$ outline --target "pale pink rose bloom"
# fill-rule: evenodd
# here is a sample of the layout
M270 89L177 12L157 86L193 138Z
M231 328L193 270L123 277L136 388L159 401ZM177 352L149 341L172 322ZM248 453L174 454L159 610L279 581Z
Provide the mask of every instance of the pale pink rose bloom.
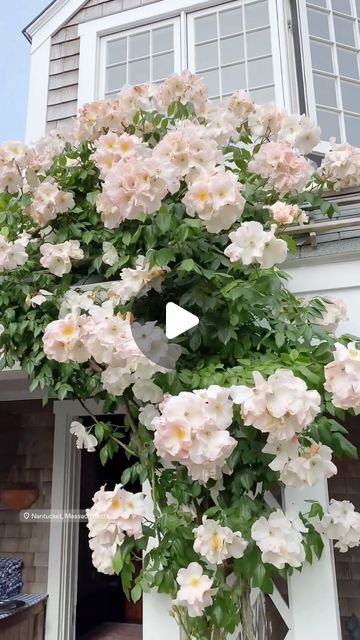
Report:
M301 528L279 509L273 511L268 518L262 516L254 523L251 529L251 536L262 553L262 561L273 565L279 569L283 569L287 565L294 567L299 567L305 562L305 552L301 532L307 531L302 525Z
M340 322L348 319L347 314L347 309L346 305L343 301L339 299L327 298L326 300L322 300L325 306L325 309L322 315L322 317L313 319L313 323L324 327L328 331L332 333L336 331L338 327Z
M171 103L179 101L183 104L192 103L197 113L201 113L207 103L208 97L208 91L206 86L200 77L187 70L180 74L172 74L160 85L155 90L155 101L156 105L159 110L166 110Z
M333 142L330 150L325 155L320 168L320 175L333 183L333 190L338 191L349 188L360 186L360 150L357 148L345 143L341 144L336 144Z
M265 231L263 225L256 221L247 221L228 235L232 243L225 249L224 254L233 262L240 260L245 266L254 263L258 263L263 269L272 268L275 264L283 262L287 256L287 245L285 241L275 237L276 225L272 225L269 231Z
M212 588L213 581L204 573L200 564L193 562L185 569L180 569L177 575L177 581L180 587L174 602L177 606L185 607L190 618L201 616L206 608L212 604L212 596L218 591Z
M278 134L278 140L281 141L287 142L299 150L300 153L305 155L310 153L317 145L320 141L321 137L321 129L308 118L304 115L292 114L287 116L282 120L281 128Z
M263 207L270 211L273 219L276 223L284 225L288 225L296 223L301 225L308 222L308 217L306 213L297 205L291 205L281 201L278 201L272 205L268 207Z
M72 260L81 260L84 256L83 252L80 247L80 244L78 240L71 240L57 244L45 243L40 246L40 252L43 257L40 260L41 265L55 275L59 277L71 271L72 265Z
M297 194L304 190L314 171L311 163L288 144L283 142L275 142L271 141L263 145L248 165L249 170L258 174L266 180L266 188L271 190L273 189L281 195L290 194Z
M255 106L253 101L248 93L242 90L239 90L230 97L227 102L227 107L230 112L237 118L239 124L246 120L250 114L254 111Z
M248 114L248 124L251 133L255 138L266 136L271 137L278 133L281 127L285 114L284 110L280 110L272 103L266 103L268 104L254 105L254 109Z
M197 215L202 220L208 231L215 233L228 228L240 217L245 205L245 200L241 194L242 186L232 172L226 172L223 167L219 167L214 171L210 173L203 172L194 180L190 182L187 192L183 199L188 215L193 216Z
M234 403L241 405L241 413L245 424L253 426L261 431L269 434L269 442L288 440L309 426L320 410L320 396L316 390L308 390L304 381L294 375L292 371L285 369L279 369L265 380L259 372L253 373L255 386L251 388L232 386L231 393Z
M233 558L240 558L243 556L248 543L243 538L241 532L234 532L228 527L221 526L218 522L203 516L202 521L202 525L194 529L195 538L194 547L195 552L201 556L211 564L222 564L226 559Z
M311 446L306 447L295 457L287 462L282 469L280 475L280 480L287 486L298 488L310 487L323 480L329 478L337 473L337 467L331 462L332 454L332 450L327 446L320 443L318 444L314 442Z
M360 513L356 512L353 504L348 501L339 501L332 499L328 510L320 521L313 523L315 527L321 534L325 535L328 539L336 541L335 547L342 553L347 552L349 548L353 548L360 545Z
M66 212L73 208L75 204L73 194L69 192L65 192L59 189L57 183L51 178L47 178L35 189L33 199L29 209L29 215L36 223L43 227L56 218L58 214Z
M126 133L119 135L113 132L109 132L101 136L96 140L94 145L96 150L91 157L100 170L100 174L104 178L115 163L132 156L143 157L150 154L150 149L135 135L130 135Z
M236 445L236 441L230 434L228 430L232 422L232 405L228 390L213 386L207 389L193 392L182 392L177 396L168 396L160 405L160 416L153 419L151 425L154 430L154 443L159 454L165 461L178 462L186 466L191 477L205 484L210 478L218 479L228 457Z
M78 362L86 362L90 356L84 346L82 338L82 317L70 314L63 319L54 321L47 325L43 338L43 346L46 356L51 359L61 362L77 361Z
M297 437L293 436L290 440L278 440L274 439L266 443L262 450L266 454L270 454L275 456L269 466L273 471L282 471L287 463L298 456L299 448L299 443Z
M349 343L346 347L340 343L336 343L334 353L333 351L334 361L326 365L324 370L325 376L325 381L324 388L332 394L332 402L336 407L344 409L353 409L356 415L360 413L360 352L356 347L355 343Z

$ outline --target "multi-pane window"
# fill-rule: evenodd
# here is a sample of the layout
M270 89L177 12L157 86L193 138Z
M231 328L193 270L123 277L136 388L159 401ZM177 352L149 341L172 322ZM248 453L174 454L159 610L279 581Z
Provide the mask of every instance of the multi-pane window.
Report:
M179 71L179 27L178 20L172 20L125 32L112 36L103 39L103 67L105 71L101 79L103 85L100 89L100 93L105 96L115 95L125 84L140 84L148 82L159 82L175 71Z
M360 32L360 0L311 0L307 5L307 20L310 45L314 95L317 120L322 129L324 140L335 137L338 141L347 141L360 146Z
M258 0L251 2L235 2L196 12L188 16L189 24L189 57L190 67L204 78L209 90L209 96L213 99L224 98L240 88L250 90L255 101L262 102L274 100L275 96L272 48L268 0Z

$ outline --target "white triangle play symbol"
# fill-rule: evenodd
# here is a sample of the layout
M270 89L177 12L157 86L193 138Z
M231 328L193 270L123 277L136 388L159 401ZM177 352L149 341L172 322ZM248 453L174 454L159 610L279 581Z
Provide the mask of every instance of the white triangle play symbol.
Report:
M166 336L168 339L172 339L194 327L199 323L199 318L195 315L177 305L177 304L171 302L166 304Z

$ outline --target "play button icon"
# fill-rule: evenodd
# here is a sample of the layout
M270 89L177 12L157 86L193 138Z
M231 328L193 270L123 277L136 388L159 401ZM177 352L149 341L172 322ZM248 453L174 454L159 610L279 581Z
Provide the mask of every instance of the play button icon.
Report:
M195 315L184 309L175 303L170 302L166 304L166 336L168 339L172 339L184 333L199 324L199 318Z

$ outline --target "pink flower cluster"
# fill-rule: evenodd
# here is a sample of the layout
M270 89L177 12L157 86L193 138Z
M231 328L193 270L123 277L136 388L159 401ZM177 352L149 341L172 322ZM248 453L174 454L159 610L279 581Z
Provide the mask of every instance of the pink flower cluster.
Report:
M97 199L97 207L106 228L113 229L118 227L126 219L135 219L144 214L153 214L158 211L164 198L167 194L176 192L180 185L171 166L157 161L154 157L142 158L131 156L126 160L122 160L116 163L107 173L103 186L103 190Z
M177 124L175 128L166 133L154 150L154 155L159 162L171 165L176 172L176 176L180 179L184 178L188 181L195 178L199 173L203 171L211 173L215 169L216 165L220 165L224 163L224 157L216 142L209 134L205 126L189 121L182 121Z
M332 498L328 509L319 523L314 523L319 532L325 535L328 539L337 541L335 547L339 549L341 553L347 552L349 548L353 548L360 545L360 513L356 512L353 504L349 501L338 501Z
M229 171L225 171L224 167L219 167L213 172L204 172L190 182L187 193L183 199L188 215L193 216L197 215L203 222L209 232L216 233L228 228L240 217L245 205L245 201L241 193L242 186L238 181L236 175Z
M201 113L207 103L208 97L208 91L206 85L199 76L193 74L189 71L184 71L181 75L177 74L173 74L166 79L157 89L155 93L155 101L157 108L161 111L166 110L171 103L180 101L183 104L192 103L197 113Z
M33 159L33 151L27 146L20 142L5 142L0 147L0 191L7 191L12 194L16 194L23 187L24 177L24 172Z
M283 142L275 142L271 141L263 145L253 159L249 162L248 167L250 171L259 175L266 180L266 188L277 191L280 195L291 194L297 194L303 191L314 171L310 162L296 151L290 144Z
M56 219L57 215L60 214L65 213L74 207L74 198L72 193L60 190L54 179L47 178L35 189L33 199L29 209L29 214L32 219L37 224L43 227L47 225L52 220Z
M294 375L292 371L287 369L278 369L275 373L269 376L267 380L258 372L253 372L254 387L241 386L232 386L231 395L235 404L241 405L241 413L244 423L269 434L269 442L289 440L297 433L302 431L309 426L319 412L321 399L319 393L314 390L308 390L304 381Z
M177 396L167 396L160 405L161 416L153 418L152 425L155 431L154 442L158 455L164 460L170 462L178 462L187 467L190 477L205 483L211 478L216 479L220 477L227 458L231 453L236 445L236 441L230 434L228 430L232 422L233 416L232 402L229 396L229 390L212 384L208 389L191 392L182 392Z
M135 155L142 157L150 154L150 148L143 144L139 137L125 133L119 135L113 132L108 132L97 139L94 144L96 150L91 156L94 161L100 170L101 177L105 178L113 165L123 160Z
M335 343L334 360L325 366L325 381L324 388L332 394L332 402L335 407L346 409L353 409L356 415L360 413L360 352L356 347L355 343L349 343L346 347L340 343Z
M294 567L299 567L305 562L305 552L302 534L307 531L299 517L289 513L283 513L279 508L267 518L263 516L254 523L251 529L251 536L262 553L262 562L271 564L279 569L283 569L287 565Z
M308 222L308 217L306 213L297 205L286 204L286 202L278 201L270 206L266 207L271 213L273 220L277 223L281 225L287 225L296 223L302 225Z
M111 492L103 487L94 494L92 507L86 510L88 521L90 544L92 551L92 562L99 572L111 575L115 573L113 567L113 557L118 546L122 544L126 536L137 538L142 537L142 525L145 515L145 508L144 495L140 493L134 494L125 490L119 483Z
M84 256L78 240L68 240L63 243L53 244L45 242L40 247L40 252L42 256L40 260L41 265L55 275L59 277L71 271L72 265L72 260L81 260Z
M321 480L331 477L337 473L337 468L332 462L332 450L327 446L320 443L314 443L304 446L300 444L295 436L291 439L282 441L279 440L268 442L263 449L264 453L271 454L275 456L269 467L276 471L280 471L280 480L287 486L302 488L312 486Z
M320 168L320 174L330 182L333 183L333 188L335 191L360 186L360 150L348 144L336 144L334 143L329 151L325 155Z

